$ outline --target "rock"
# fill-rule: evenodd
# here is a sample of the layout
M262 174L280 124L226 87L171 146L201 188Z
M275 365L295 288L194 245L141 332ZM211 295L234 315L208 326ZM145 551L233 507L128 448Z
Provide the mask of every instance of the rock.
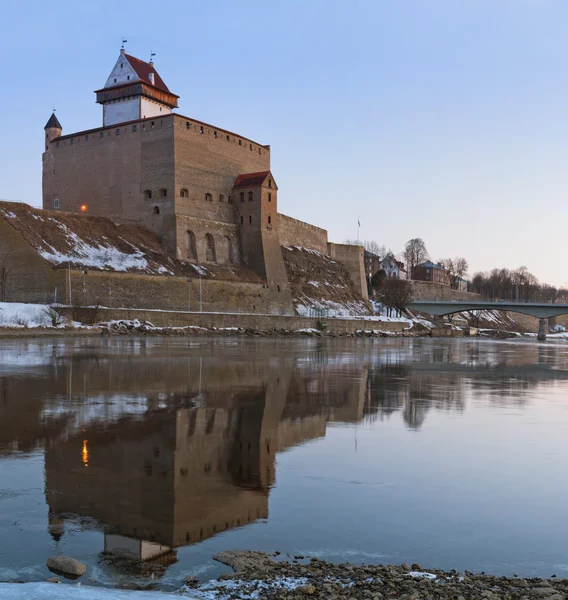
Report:
M304 586L300 586L295 590L298 592L305 595L312 595L315 593L316 589L313 585L302 585Z
M533 596L537 598L549 598L556 594L557 594L557 590L549 586L543 587L535 587L530 590Z
M194 576L189 576L184 579L184 585L191 588L197 587L199 583L198 579Z
M46 564L49 569L57 574L61 574L67 578L72 579L80 577L88 570L86 565L72 558L64 556L56 556L48 559Z
M53 583L57 584L60 583L59 577L52 577L45 580L45 581L49 583Z

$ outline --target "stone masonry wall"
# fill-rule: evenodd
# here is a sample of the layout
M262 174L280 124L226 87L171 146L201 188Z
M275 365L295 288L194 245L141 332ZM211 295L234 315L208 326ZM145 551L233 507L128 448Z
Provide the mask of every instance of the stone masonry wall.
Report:
M99 305L111 308L131 308L187 311L185 310L199 311L201 306L203 311L240 312L279 314L285 312L275 296L266 284L234 281L223 281L193 277L191 282L182 277L159 276L91 271L85 274L79 271L72 271L71 278L73 305Z
M413 280L412 283L415 300L470 300L472 301L481 300L481 296L475 293L465 292L451 289L449 286L436 283L417 281Z
M215 327L220 328L238 327L260 329L286 329L293 330L316 327L318 319L298 316L250 314L219 314L211 312L194 313L169 311L152 311L133 309L101 309L98 314L98 321L104 321L126 319L137 319L141 321L150 321L153 325L161 327L173 327L196 326L211 328ZM369 321L364 319L332 318L325 320L329 330L340 333L353 332L360 330L377 330L395 332L401 332L408 328L407 322L385 322ZM72 316L72 308L60 310L65 315Z
M239 241L235 235L235 217L230 197L235 178L242 173L270 170L270 148L224 130L173 114L105 128L100 128L62 137L49 144L43 158L43 208L53 209L55 200L59 201L59 210L79 212L84 205L87 213L107 216L119 222L141 222L159 235L165 248L180 258L187 258L186 223L176 224L176 214L192 219L191 225L197 238L202 239L214 226L218 231L222 224L228 225L221 237L229 236L238 253Z
M0 300L11 302L21 302L44 303L61 300L64 296L64 272L54 270L18 233L4 218L0 215L0 270L5 268L7 273L4 289L2 289L2 282L0 278Z
M281 246L300 246L316 250L323 254L327 254L328 250L328 232L324 229L315 226L279 213L278 216L278 232Z
M364 264L364 248L360 246L341 244L328 243L328 250L327 254L332 258L342 263L346 266L353 281L365 302L369 300Z

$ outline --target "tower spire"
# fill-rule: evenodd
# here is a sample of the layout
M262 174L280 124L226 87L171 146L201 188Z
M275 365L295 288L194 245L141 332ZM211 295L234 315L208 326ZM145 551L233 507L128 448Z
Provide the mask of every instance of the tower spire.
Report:
M44 128L44 130L53 129L57 129L62 130L62 127L60 123L55 114L55 108L54 108L50 117Z

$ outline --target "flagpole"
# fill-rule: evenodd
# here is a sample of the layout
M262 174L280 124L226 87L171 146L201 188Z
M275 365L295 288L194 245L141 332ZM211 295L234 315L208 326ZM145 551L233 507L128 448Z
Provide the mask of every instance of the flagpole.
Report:
M358 218L358 222L357 237L357 242L360 243L360 221Z

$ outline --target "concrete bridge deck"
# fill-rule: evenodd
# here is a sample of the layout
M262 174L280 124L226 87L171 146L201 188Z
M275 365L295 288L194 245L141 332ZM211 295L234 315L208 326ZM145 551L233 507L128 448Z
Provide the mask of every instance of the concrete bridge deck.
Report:
M516 312L534 317L540 320L539 326L538 339L542 340L546 339L546 332L548 324L547 319L553 317L568 313L568 304L558 304L504 301L493 302L485 301L470 301L416 300L411 302L407 306L409 309L440 317L462 312L466 312L490 310L495 310L507 312Z

